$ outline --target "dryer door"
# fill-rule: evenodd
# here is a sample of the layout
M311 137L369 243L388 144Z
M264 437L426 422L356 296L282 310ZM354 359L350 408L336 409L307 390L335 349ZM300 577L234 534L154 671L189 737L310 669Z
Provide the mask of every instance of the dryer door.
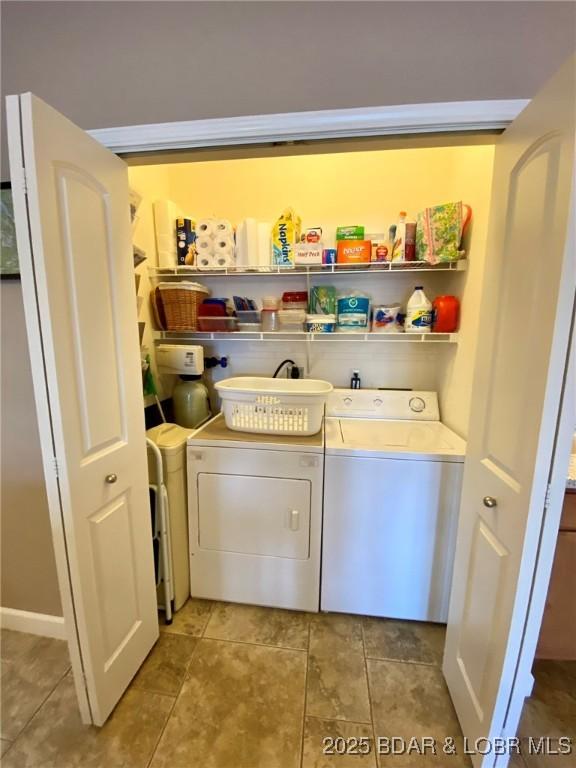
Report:
M204 549L253 555L305 559L309 557L310 508L311 484L309 480L284 479L265 477L198 473L198 486L199 548Z

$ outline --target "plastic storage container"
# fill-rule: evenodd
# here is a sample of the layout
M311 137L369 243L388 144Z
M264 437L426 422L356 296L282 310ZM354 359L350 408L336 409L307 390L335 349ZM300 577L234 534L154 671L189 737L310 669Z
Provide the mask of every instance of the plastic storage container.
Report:
M236 316L239 324L260 324L261 318L259 310L236 310Z
M227 427L232 430L245 432L284 435L311 435L320 432L326 399L334 387L328 381L307 379L286 380L258 377L235 377L216 383L215 387L222 400L222 407Z
M259 333L262 329L260 323L238 323L238 331L246 333L248 332L253 333Z
M302 310L307 311L308 307L308 293L305 291L293 291L289 292L284 292L282 296L282 303L283 309Z
M299 332L303 331L304 325L306 318L306 313L304 309L286 309L278 311L279 322L280 330L284 332Z
M274 296L265 296L262 300L262 308L266 310L274 310L278 309L279 299Z
M261 321L262 331L267 332L274 332L279 330L279 311L276 309L263 309L261 313Z
M207 317L198 317L198 330L202 332L232 332L237 330L237 320L235 317L227 316L209 316Z
M306 317L306 329L308 332L319 333L327 333L334 332L336 325L336 314L308 314Z
M432 331L440 333L451 333L458 330L460 302L457 297L450 295L443 295L435 298L433 302L433 312Z

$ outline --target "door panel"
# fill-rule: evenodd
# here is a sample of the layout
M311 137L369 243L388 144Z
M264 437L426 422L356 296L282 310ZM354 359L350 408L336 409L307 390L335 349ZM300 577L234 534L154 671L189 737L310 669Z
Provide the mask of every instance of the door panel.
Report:
M496 148L490 232L479 338L448 630L444 661L444 673L465 735L472 746L477 738L501 736L515 672L529 600L564 379L575 291L573 256L566 247L573 180L574 138L574 61L566 65L502 136ZM476 767L493 765L495 755L473 756Z
M34 384L59 579L75 680L84 721L103 725L158 636L138 334L126 166L122 161L40 100L28 94L8 99L9 146L27 327L33 358Z
M117 557L117 552L133 553L134 547L129 499L123 494L90 518L91 528L91 547L93 555L93 573L97 591L103 598L99 605L101 622L103 646L103 663L107 667L119 648L123 646L140 624L137 586L134 579L135 567L133 555L127 559Z
M114 275L110 249L110 233L109 195L93 176L60 166L56 170L59 209L63 236L64 265L68 279L67 297L71 312L77 394L80 409L84 460L90 460L92 455L126 438L126 416L122 403L122 382L118 366L118 353L116 340L120 333L114 311L112 282ZM106 399L100 396L104 390L108 393ZM109 386L110 379L117 386Z
M462 618L458 662L466 679L472 700L479 717L483 716L483 701L486 697L486 693L483 689L484 682L488 679L487 669L490 659L489 655L490 641L498 618L499 608L499 586L503 579L506 566L508 553L496 539L484 522L480 521L476 529L471 548L467 589Z
M499 290L493 310L495 327L508 329L509 333L496 333L488 384L484 438L485 467L495 472L517 492L520 480L533 465L533 454L526 450L529 445L534 449L538 421L524 418L536 402L542 402L545 378L534 377L534 387L527 386L526 373L532 369L534 349L546 344L551 324L542 316L552 297L546 289L559 274L550 277L549 244L549 229L556 196L562 135L555 134L535 142L516 163L511 173L508 206L502 250L503 266ZM524 338L531 343L521 343Z

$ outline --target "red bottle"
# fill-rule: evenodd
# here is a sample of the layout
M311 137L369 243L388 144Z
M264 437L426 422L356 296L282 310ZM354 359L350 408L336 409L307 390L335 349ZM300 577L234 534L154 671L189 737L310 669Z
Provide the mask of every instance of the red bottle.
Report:
M440 333L451 333L457 331L459 322L460 301L455 296L447 295L443 295L435 298L433 302L433 316L432 331Z

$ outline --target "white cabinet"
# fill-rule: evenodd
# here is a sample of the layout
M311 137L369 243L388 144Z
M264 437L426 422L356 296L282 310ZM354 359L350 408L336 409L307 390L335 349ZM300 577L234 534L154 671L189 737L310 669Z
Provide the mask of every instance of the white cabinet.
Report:
M199 442L188 446L188 491L189 497L191 594L196 597L311 611L319 611L320 552L322 501L323 455L317 452L202 446Z
M447 619L463 463L326 456L321 610L445 623Z

